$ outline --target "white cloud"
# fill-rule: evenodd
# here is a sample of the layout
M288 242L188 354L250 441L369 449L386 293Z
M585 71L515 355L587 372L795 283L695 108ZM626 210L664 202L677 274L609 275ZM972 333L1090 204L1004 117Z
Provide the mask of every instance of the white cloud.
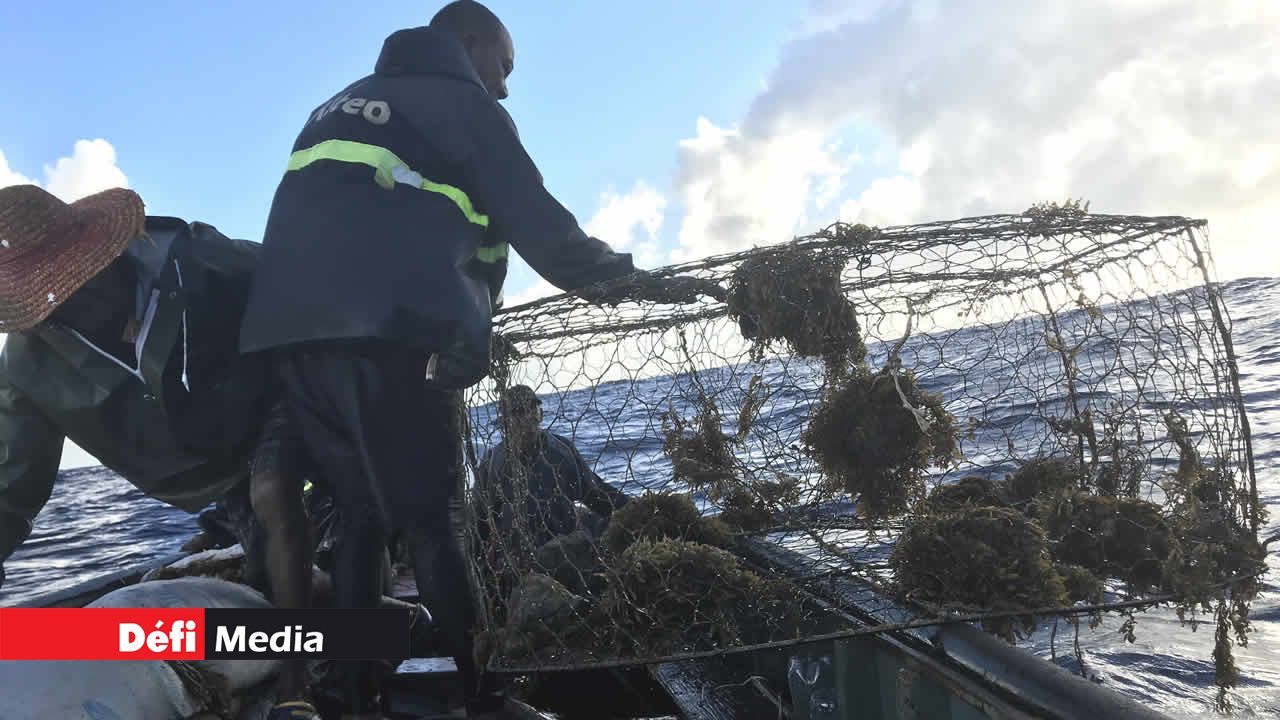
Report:
M582 226L586 233L603 241L620 252L631 252L636 267L651 268L660 265L666 260L659 235L663 225L667 201L663 194L646 182L638 180L626 194L611 189L601 193L597 210ZM504 306L512 307L563 292L538 276L532 284L513 293L505 299Z
M878 178L855 199L848 200L839 207L839 218L847 222L858 222L876 226L890 226L904 224L915 220L920 214L922 202L922 189L919 180L915 176L899 175L886 178Z
M846 171L855 160L841 157L825 127L782 127L778 133L759 135L749 129L721 128L705 118L698 119L696 136L680 142L677 187L686 211L678 234L679 246L671 255L677 262L716 253L789 240L805 218L810 202L821 208L839 196Z
M981 213L1019 211L1038 201L1089 198L1095 211L1207 217L1223 276L1280 272L1280 245L1269 236L1280 223L1280 152L1271 127L1280 113L1280 57L1273 51L1280 28L1280 5L1250 1L1146 0L1124 3L1094 0L1048 6L1004 0L975 3L945 3L921 0L813 0L811 17L785 49L767 84L732 131L700 121L697 137L681 145L677 189L687 208L680 232L680 251L687 257L778 241L807 226L805 199L844 179L850 164L831 149L831 141L854 122L882 133L897 150L899 170L855 188L840 210L883 223L946 219Z
M611 190L601 193L599 208L585 224L584 229L587 233L606 242L619 251L625 250L632 253L634 262L640 267L650 267L661 262L663 257L659 249L659 233L663 224L663 216L667 202L663 195L647 183L639 180L627 194L621 194Z
M503 306L507 308L515 307L541 298L548 297L562 293L562 291L539 277L534 284L504 298Z
M117 165L116 151L110 143L102 139L89 140L79 140L75 144L72 156L58 159L53 166L44 167L47 190L64 200L70 202L109 188L128 186L128 181L124 173Z
M803 38L850 23L869 23L883 8L897 0L862 0L861 2L851 3L844 0L810 0L808 14L792 33L792 38Z
M44 183L28 178L9 168L2 151L0 151L0 187L19 184L40 184L50 192L66 202L72 202L91 194L113 187L128 187L128 179L117 165L116 151L108 141L101 139L76 141L71 156L57 159L52 165L45 165L43 169Z
M927 137L919 139L912 145L904 149L900 155L900 168L905 172L915 176L921 176L927 171L932 161L933 149L931 142Z
M13 170L8 166L8 162L2 150L0 150L0 187L5 187L13 185L29 184L35 182Z

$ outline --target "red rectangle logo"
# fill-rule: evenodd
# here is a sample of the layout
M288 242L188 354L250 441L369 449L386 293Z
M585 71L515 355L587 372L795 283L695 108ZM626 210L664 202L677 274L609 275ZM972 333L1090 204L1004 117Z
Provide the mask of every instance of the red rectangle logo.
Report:
M26 608L0 608L0 660L196 660L204 658L205 612L204 608L66 608L48 609Z

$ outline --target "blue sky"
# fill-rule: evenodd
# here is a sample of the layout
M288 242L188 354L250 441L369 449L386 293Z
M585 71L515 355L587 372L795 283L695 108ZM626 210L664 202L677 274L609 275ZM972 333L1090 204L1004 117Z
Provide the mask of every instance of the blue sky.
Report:
M1039 201L1084 198L1095 211L1208 218L1219 278L1280 274L1280 144L1272 127L1280 113L1280 3L1251 0L1086 0L1046 6L1015 0L762 0L608 3L579 0L493 0L516 40L516 68L507 105L550 188L594 235L632 252L647 267L783 241L836 219L886 225L1022 210ZM151 212L213 223L229 235L258 240L294 136L313 107L370 70L387 33L426 22L442 3L384 2L362 6L328 0L189 3L68 1L7 6L1 32L0 185L35 181L68 200L122 183L139 190ZM513 303L550 290L517 261L506 288Z
M117 163L147 202L149 212L206 220L231 235L258 240L287 153L306 113L345 84L369 72L385 36L397 28L424 24L439 4L419 1L367 3L357 13L350 2L233 1L209 3L71 2L20 5L6 11L0 64L30 69L0 74L0 97L23 99L0 117L0 146L12 170L37 179L43 165L69 154L76 139L104 138L116 149ZM674 170L676 142L692 134L699 115L727 124L742 113L774 63L782 41L806 11L802 4L759 1L702 3L696 13L685 2L607 3L575 1L490 3L516 39L516 68L507 105L552 191L585 222L605 189L629 189L639 179L663 185ZM516 292L532 280L522 272L510 283Z

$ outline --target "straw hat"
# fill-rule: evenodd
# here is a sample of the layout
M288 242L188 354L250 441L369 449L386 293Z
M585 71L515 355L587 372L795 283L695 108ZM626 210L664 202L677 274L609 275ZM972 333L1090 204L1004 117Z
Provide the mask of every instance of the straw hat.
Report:
M132 191L117 187L67 204L36 185L19 185L0 189L0 333L29 329L45 319L58 305L122 254L127 244L145 230L144 202Z

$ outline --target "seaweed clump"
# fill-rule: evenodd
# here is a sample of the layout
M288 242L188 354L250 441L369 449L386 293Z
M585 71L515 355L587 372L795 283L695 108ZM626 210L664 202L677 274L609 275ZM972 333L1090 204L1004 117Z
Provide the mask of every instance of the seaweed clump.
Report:
M1080 566L1103 577L1113 577L1126 581L1134 592L1145 592L1162 584L1162 568L1169 555L1173 537L1158 505L1135 498L1118 498L1077 492L1048 503L1048 509L1042 512L1044 525L1053 543L1053 555L1058 562Z
M663 450L672 460L675 479L685 481L691 488L716 487L731 480L735 473L735 458L731 445L732 438L721 430L721 414L712 399L703 397L698 412L692 421L687 421L673 409L663 414L661 419L664 438Z
M798 479L781 475L776 482L753 477L738 465L733 446L742 443L748 435L766 399L762 393L763 383L760 375L753 377L740 402L735 436L722 431L721 414L714 401L704 395L699 399L699 411L692 420L684 420L673 408L662 415L663 449L672 462L674 479L685 482L691 489L705 492L709 500L722 508L718 521L737 530L750 532L764 529L772 524L775 510L786 510L800 501L800 488Z
M1171 531L1180 541L1170 554L1164 568L1171 590L1199 602L1207 611L1212 600L1220 594L1219 588L1224 580L1249 574L1262 568L1266 551L1247 526L1246 513L1260 511L1241 502L1237 492L1234 474L1225 466L1212 467L1203 463L1183 420L1172 414L1165 419L1172 438L1180 450L1179 467L1171 485L1176 500L1170 516ZM1244 585L1254 584L1254 578L1247 578Z
M1258 589L1257 574L1265 568L1265 550L1247 524L1251 520L1258 523L1264 514L1254 498L1248 498L1236 488L1235 476L1223 462L1211 467L1203 462L1184 420L1174 412L1164 418L1171 438L1179 449L1179 468L1169 484L1175 499L1169 519L1171 532L1179 540L1172 547L1163 569L1166 587L1180 597L1175 609L1181 621L1197 624L1194 614L1197 609L1214 614L1216 628L1213 655L1215 663L1215 681L1219 688L1218 705L1221 710L1230 710L1227 690L1238 683L1239 673L1234 661L1233 644L1248 645L1250 604Z
M793 506L799 501L800 493L799 479L783 475L778 481L750 480L732 488L716 500L723 510L718 518L732 528L747 532L753 532L766 529L774 524L774 509Z
M604 565L601 558L602 550L586 530L577 530L572 533L554 538L536 550L535 560L545 573L575 594L597 594L605 588Z
M1179 540L1172 548L1163 568L1166 586L1180 597L1175 609L1181 621L1197 625L1196 609L1214 615L1215 641L1213 653L1218 708L1225 712L1232 708L1227 692L1239 682L1239 671L1234 659L1233 645L1247 646L1251 630L1250 605L1259 588L1257 574L1265 568L1265 550L1237 513L1232 502L1232 475L1222 468L1211 469L1198 464L1189 469L1184 465L1177 478L1187 492L1176 505L1170 519L1171 530Z
M1105 416L1104 421L1103 447L1110 453L1110 459L1100 463L1095 483L1098 492L1103 495L1136 497L1139 493L1145 472L1145 462L1139 447L1141 432L1141 424L1135 424L1135 433L1139 438L1137 443L1126 442L1122 435L1118 420Z
M1064 606L1068 601L1067 591L1052 562L1047 541L1041 528L1013 509L978 506L961 512L922 516L910 523L899 539L889 561L899 587L907 596L939 607L997 612ZM1009 618L994 618L983 621L984 628L1010 641L1035 629L1035 617L1030 615L1019 615Z
M1035 501L1056 496L1078 487L1079 477L1074 461L1058 457L1032 458L1006 479L1005 483L1009 499L1021 509L1034 513L1035 509Z
M620 555L634 543L641 540L656 541L664 539L685 540L715 546L728 546L732 541L732 533L720 519L702 516L688 495L650 493L631 500L613 513L603 539L608 550L615 555Z
M1089 212L1089 202L1082 199L1069 199L1063 203L1053 202L1042 202L1034 205L1021 214L1028 219L1028 234L1048 238L1062 233L1065 227L1075 226L1086 218Z
M501 635L501 644L505 653L513 657L523 657L570 644L583 645L573 642L589 630L584 615L586 601L549 576L530 572L524 576L510 594L507 605L509 612L505 630Z
M602 599L598 615L606 616L618 635L619 646L633 645L639 654L656 655L698 649L708 649L742 643L766 642L771 639L773 628L790 626L782 622L791 616L793 606L779 584L767 580L741 565L737 558L726 551L699 543L667 539L652 542L644 539L630 546L618 559L611 574L611 586Z
M1171 531L1178 540L1172 547L1163 567L1166 588L1181 597L1175 608L1181 621L1195 623L1194 611L1213 612L1217 626L1214 652L1215 676L1221 691L1219 702L1227 707L1226 689L1234 686L1238 678L1232 650L1233 642L1246 646L1250 630L1250 604L1260 588L1257 576L1265 567L1265 549L1251 532L1231 501L1233 494L1233 476L1224 469L1196 465L1193 470L1180 469L1179 480L1187 491L1175 506L1169 520Z
M1174 591L1202 598L1210 588L1220 586L1223 580L1251 573L1261 568L1265 559L1265 550L1236 511L1232 501L1234 492L1231 474L1224 470L1200 467L1183 480L1187 489L1181 501L1175 505L1170 520L1172 531L1181 540L1165 567L1175 584Z
M1068 598L1074 602L1085 602L1091 604L1099 604L1103 601L1104 586L1102 580L1087 568L1078 565L1066 564L1057 564L1056 569L1062 579Z
M804 440L816 461L841 488L858 498L859 513L872 519L900 514L924 494L924 472L930 465L951 461L958 447L953 417L946 410L940 397L919 387L912 372L906 371L897 376L886 370L874 373L863 366L856 366L836 381L835 387L823 397L804 434ZM904 406L903 396L912 408Z
M937 513L958 511L968 507L1010 507L1005 489L1000 485L982 476L967 476L952 483L941 485L933 490L926 500L925 511Z
M765 252L744 261L733 271L727 301L729 316L737 322L744 338L755 342L751 353L756 360L761 359L765 349L773 342L784 341L796 356L823 359L829 366L840 367L863 361L866 352L855 308L841 287L840 278L846 260L839 255L815 253L796 244L783 249Z

